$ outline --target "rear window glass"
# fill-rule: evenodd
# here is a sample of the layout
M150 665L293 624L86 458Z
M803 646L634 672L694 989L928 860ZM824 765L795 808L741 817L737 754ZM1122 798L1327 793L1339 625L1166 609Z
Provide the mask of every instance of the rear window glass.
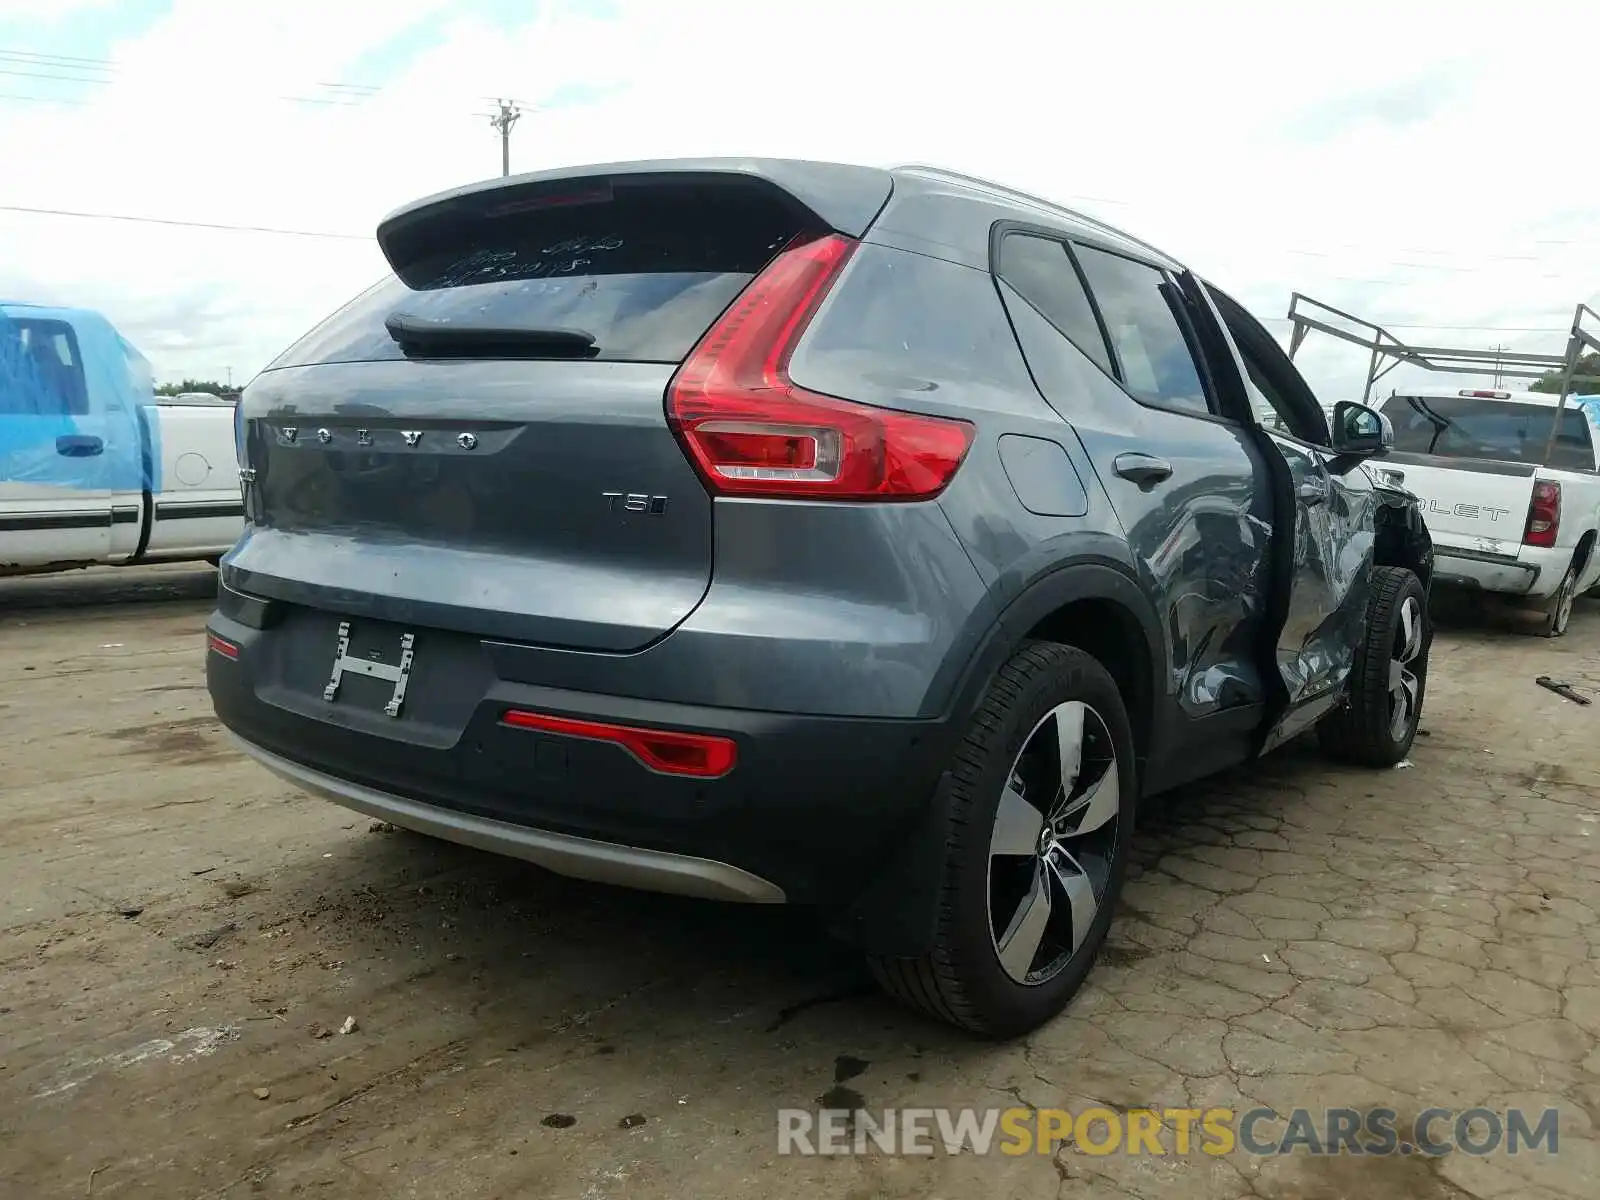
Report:
M907 394L924 397L946 387L981 408L992 390L1002 396L1029 387L1027 372L988 273L916 253L866 243L856 251L846 272L800 343L791 365L796 382L814 391L893 406Z
M1396 395L1384 403L1382 410L1394 426L1396 451L1451 458L1496 460L1541 465L1556 413L1554 408L1478 397L1409 397ZM1583 412L1569 407L1563 412L1550 463L1554 468L1592 472L1596 467L1590 428Z
M56 320L7 317L0 313L0 411L12 415L80 415L88 413L87 387L75 333L69 324Z
M1084 287L1062 243L1030 235L1008 234L1001 241L997 273L1055 327L1109 374L1112 367L1105 340Z
M442 215L436 224L406 233L412 250L396 275L381 281L280 356L273 367L403 358L383 322L398 312L428 321L497 328L574 328L594 336L599 360L678 363L761 268L801 229L791 210L769 189L742 184L617 184L603 200L504 215Z

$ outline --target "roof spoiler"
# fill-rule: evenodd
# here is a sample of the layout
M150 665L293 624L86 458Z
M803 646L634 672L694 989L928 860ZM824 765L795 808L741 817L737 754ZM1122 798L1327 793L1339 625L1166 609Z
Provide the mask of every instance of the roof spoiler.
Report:
M403 206L381 219L376 238L391 267L399 273L425 236L423 229L452 218L484 219L547 208L605 201L620 187L648 187L653 183L687 183L699 175L708 183L719 181L767 186L795 208L802 223L860 239L886 205L893 186L891 173L879 168L798 160L721 158L651 160L570 167L489 180L438 193Z

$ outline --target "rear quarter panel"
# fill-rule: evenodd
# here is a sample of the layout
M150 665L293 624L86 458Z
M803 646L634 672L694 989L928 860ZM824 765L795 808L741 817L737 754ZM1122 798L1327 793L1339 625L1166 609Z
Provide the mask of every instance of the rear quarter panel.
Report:
M866 403L972 422L975 436L965 462L935 507L975 571L979 590L939 599L939 637L922 646L917 667L924 688L920 715L934 716L953 702L970 668L986 650L1003 615L1023 594L1070 562L1111 568L1131 581L1136 573L1124 533L1076 434L1037 392L986 266L971 266L894 245L877 244L882 225L860 249L812 323L791 361L791 375L801 387ZM916 224L897 217L898 201L884 218L900 242ZM978 218L952 200L954 216ZM940 249L937 226L934 239L920 244Z

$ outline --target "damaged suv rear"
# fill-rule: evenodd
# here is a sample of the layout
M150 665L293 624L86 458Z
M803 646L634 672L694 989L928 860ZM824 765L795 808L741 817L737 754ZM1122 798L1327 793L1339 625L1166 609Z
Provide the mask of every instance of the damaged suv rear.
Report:
M1277 343L1227 295L1139 240L1016 191L945 172L768 160L623 163L498 180L423 200L386 218L377 235L394 273L301 339L249 385L239 409L247 530L223 564L219 603L209 625L208 681L217 712L244 750L294 784L384 820L586 878L728 900L813 904L866 952L888 990L950 1021L995 1037L1027 1030L1060 1011L1087 973L1110 922L1139 800L1260 754L1311 727L1343 758L1392 765L1409 749L1425 693L1431 550L1411 498L1376 486L1359 465L1387 447L1388 422L1368 407L1341 403L1331 424Z

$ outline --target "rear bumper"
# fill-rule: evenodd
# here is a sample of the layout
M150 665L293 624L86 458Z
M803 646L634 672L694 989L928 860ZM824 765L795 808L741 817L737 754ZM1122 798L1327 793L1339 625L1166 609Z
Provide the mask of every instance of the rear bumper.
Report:
M555 833L453 810L360 785L295 763L234 735L234 744L275 774L306 791L402 827L480 849L526 860L560 874L623 886L713 899L780 904L786 897L778 885L730 865L706 859Z
M1450 545L1435 541L1435 580L1441 584L1532 598L1543 598L1555 593L1572 555L1571 549L1522 546L1516 556L1489 553Z
M449 686L460 694L442 697L446 682L414 674L401 716L393 719L349 684L332 703L288 674L266 631L243 624L214 612L208 630L236 648L236 657L208 652L208 685L218 717L255 759L301 788L401 826L537 863L559 873L652 890L756 902L792 902L846 910L859 901L924 820L948 753L945 721L808 716L686 705L536 686L496 678L483 655L466 655L450 673ZM617 744L507 726L501 716L511 708L598 722L720 735L734 740L738 754L734 769L716 780L670 775L650 769Z
M1508 594L1525 595L1537 584L1540 572L1538 566L1512 557L1488 554L1450 547L1436 542L1434 579L1437 584Z

